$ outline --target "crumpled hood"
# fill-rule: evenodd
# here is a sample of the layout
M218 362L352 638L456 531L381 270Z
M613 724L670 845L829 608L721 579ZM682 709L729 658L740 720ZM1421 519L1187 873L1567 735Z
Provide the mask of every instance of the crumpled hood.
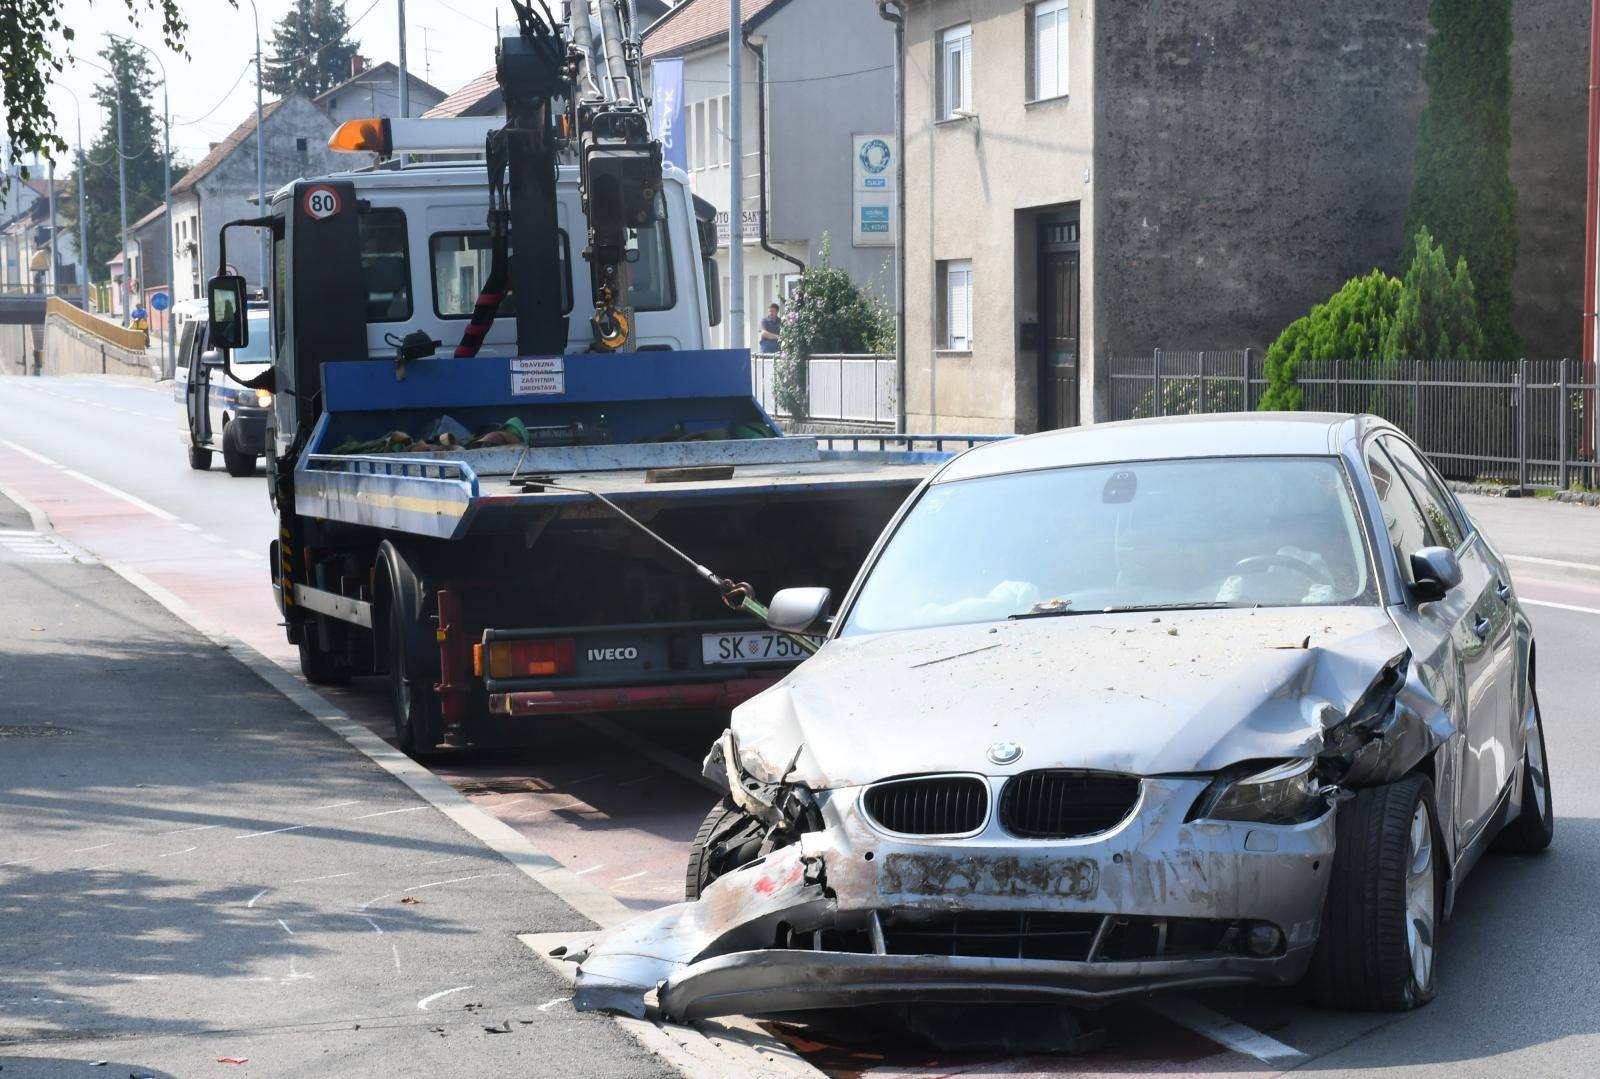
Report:
M1384 608L1371 606L1183 611L1080 615L958 626L834 639L777 685L736 709L731 722L745 770L768 783L787 779L818 789L861 785L892 776L954 771L1004 775L1036 768L1082 768L1144 775L1215 770L1249 759L1311 756L1321 747L1323 730L1339 721L1386 664L1407 650ZM1014 765L999 767L987 758L988 747L1000 741L1020 744L1024 753Z

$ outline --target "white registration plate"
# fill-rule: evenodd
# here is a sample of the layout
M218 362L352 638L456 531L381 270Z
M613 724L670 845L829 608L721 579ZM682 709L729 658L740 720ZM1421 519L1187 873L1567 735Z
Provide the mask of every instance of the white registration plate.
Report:
M807 654L800 644L786 634L770 631L711 633L702 635L702 659L705 666L770 662L796 662L805 658Z

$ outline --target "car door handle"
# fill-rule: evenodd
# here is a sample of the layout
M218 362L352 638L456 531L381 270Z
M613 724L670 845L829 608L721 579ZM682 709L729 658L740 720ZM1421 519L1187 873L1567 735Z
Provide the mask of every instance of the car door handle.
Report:
M1498 580L1495 592L1498 598L1502 600L1508 600L1511 593L1511 584L1502 578Z
M1492 624L1488 618L1479 616L1472 624L1472 632L1480 639L1485 638L1488 634Z

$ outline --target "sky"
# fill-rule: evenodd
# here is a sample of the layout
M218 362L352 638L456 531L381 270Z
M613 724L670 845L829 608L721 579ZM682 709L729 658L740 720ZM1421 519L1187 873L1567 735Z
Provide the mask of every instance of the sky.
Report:
M169 78L174 156L195 162L253 112L255 106L254 29L250 0L239 0L237 9L226 0L180 0L190 26L187 41L189 58L176 55L162 47L158 20L146 14L134 29L120 0L62 0L63 21L78 34L70 49L74 55L96 64L106 31L126 35L156 50ZM494 66L496 10L502 27L514 24L509 5L489 0L405 0L408 69L448 94ZM101 123L101 111L92 98L92 89L105 75L84 63L70 64L48 93L59 133L75 149L79 102L85 145L92 144ZM371 64L398 60L399 0L346 0L345 9L353 26L351 34ZM291 0L256 0L260 12L263 60L271 60L271 29L292 6ZM162 119L159 80L153 105L158 125Z

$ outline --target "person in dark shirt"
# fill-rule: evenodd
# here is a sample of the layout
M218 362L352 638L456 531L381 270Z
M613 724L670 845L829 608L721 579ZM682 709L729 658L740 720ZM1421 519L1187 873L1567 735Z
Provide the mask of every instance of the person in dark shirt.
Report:
M762 319L760 324L761 328L759 336L759 350L762 354L780 352L780 306L776 303L772 303L769 307L767 315Z

